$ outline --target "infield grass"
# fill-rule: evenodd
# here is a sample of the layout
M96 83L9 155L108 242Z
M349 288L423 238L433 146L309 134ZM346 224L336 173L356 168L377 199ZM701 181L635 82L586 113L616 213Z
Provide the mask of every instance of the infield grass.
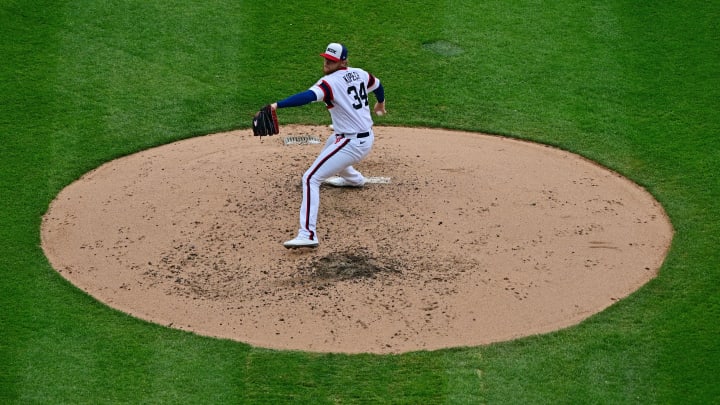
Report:
M277 2L271 14L261 2L80 1L0 1L0 271L0 403L640 403L720 403L720 180L720 3L711 1L607 2L579 1L432 1L327 3L318 1ZM623 174L648 189L665 206L677 233L660 275L637 292L574 328L494 345L384 356L319 354L264 350L235 342L206 338L140 321L104 306L68 283L50 267L39 245L40 220L57 192L84 173L113 158L183 138L248 126L249 118L261 105L308 88L322 73L317 54L330 41L343 41L350 49L352 63L376 74L385 84L389 114L375 121L381 125L415 125L489 132L547 143L581 154ZM319 106L283 111L283 123L327 123L327 113Z

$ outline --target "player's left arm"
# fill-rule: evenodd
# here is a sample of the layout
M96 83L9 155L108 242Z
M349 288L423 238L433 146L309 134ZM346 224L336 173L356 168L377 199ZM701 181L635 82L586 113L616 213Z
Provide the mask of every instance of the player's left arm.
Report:
M305 91L291 96L270 105L273 109L282 108L295 107L305 105L317 101L317 97L315 93L311 90L307 90Z

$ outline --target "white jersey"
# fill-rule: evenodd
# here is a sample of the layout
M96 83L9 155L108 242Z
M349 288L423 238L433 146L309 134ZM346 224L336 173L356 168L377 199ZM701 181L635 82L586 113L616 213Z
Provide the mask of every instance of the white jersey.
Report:
M373 123L370 111L368 93L377 89L380 84L379 80L369 73L359 68L346 67L338 70L322 78L309 89L316 94L317 101L324 101L331 116L334 131L339 134L353 134L367 132L371 130Z

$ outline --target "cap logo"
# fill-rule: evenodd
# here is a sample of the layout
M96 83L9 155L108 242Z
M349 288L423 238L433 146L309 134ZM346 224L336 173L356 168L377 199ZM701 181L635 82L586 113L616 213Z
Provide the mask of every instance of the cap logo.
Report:
M338 43L330 43L326 48L325 52L320 55L326 58L335 62L347 60L347 49L342 44Z

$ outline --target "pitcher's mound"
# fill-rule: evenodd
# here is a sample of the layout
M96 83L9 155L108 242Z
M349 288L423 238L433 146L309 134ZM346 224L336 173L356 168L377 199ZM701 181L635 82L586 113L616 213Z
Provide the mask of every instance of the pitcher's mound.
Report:
M259 139L246 130L194 138L145 151L107 163L62 190L43 219L42 245L53 266L68 280L110 306L143 319L205 335L234 339L262 347L327 352L391 353L483 344L555 330L577 323L634 291L656 275L672 238L672 228L662 208L647 192L628 180L581 157L546 146L482 134L418 128L376 128L375 150L357 168L367 176L388 179L359 189L322 188L318 232L321 244L317 250L286 250L281 243L297 234L301 176L323 146L316 143L283 143L283 136L327 138L330 134L326 127L285 127L281 136Z

